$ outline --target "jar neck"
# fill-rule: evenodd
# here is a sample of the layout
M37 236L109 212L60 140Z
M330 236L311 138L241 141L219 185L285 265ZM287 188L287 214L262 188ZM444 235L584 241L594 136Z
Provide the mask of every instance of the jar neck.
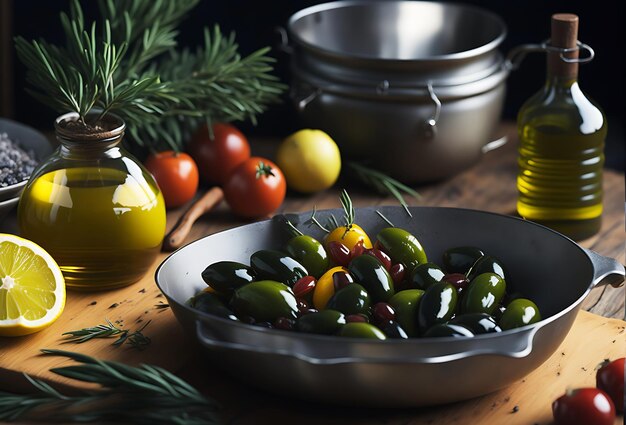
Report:
M93 112L88 114L84 121L80 119L77 113L69 113L58 117L55 123L55 129L56 137L60 144L59 154L62 158L70 159L118 158L122 156L120 144L124 135L125 127L124 121L114 115L109 115L102 119L96 119L97 113ZM85 126L85 121L91 124Z
M83 141L77 142L64 140L58 138L61 144L59 150L59 155L65 159L74 159L79 160L84 159L103 158L118 158L122 156L122 149L119 144L121 141L121 136L119 139L113 142L107 142L91 141L87 142Z

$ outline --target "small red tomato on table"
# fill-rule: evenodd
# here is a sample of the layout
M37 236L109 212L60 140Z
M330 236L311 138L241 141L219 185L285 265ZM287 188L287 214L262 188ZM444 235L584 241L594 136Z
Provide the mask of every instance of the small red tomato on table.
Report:
M285 198L286 190L286 183L283 173L274 163L267 159L259 157L251 157L236 167L223 187L225 198L231 209L236 215L246 218L257 218L266 216L279 208Z
M625 359L623 357L612 361L606 360L600 364L596 374L596 386L608 394L612 400L618 412L623 413L624 411Z
M212 128L213 138L211 135L207 126L203 125L195 132L190 141L187 149L198 165L201 181L205 184L212 184L223 185L227 180L231 172L240 164L250 157L250 148L248 140L237 128L232 125L223 123L213 123Z
M615 407L609 396L602 390L595 388L578 388L580 389L570 390L565 394L554 401L552 407L555 425L613 425L616 417Z
M186 153L170 151L165 151L149 155L144 164L146 168L154 177L163 195L165 202L167 208L175 208L180 206L191 200L197 191L199 179L198 169L193 159Z

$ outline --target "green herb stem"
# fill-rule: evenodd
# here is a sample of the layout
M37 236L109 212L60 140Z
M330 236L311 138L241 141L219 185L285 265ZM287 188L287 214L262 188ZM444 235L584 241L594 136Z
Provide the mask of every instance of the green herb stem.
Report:
M95 326L67 332L61 334L68 337L66 339L67 342L82 343L89 341L95 338L109 338L117 336L119 338L112 344L118 346L127 342L133 347L139 349L143 349L152 342L149 337L143 335L142 331L149 325L151 321L147 322L136 331L132 331L115 326L110 320L106 319L106 323Z
M406 211L407 215L412 216L407 203L402 195L403 193L412 197L419 201L422 198L420 194L410 187L394 179L379 171L355 162L347 162L348 168L352 170L359 181L372 188L382 195L390 195L394 197Z
M31 394L15 394L7 392L0 392L0 420L12 421L21 420L61 423L107 422L114 423L204 425L219 425L220 421L217 414L218 406L216 402L205 397L187 383L164 369L155 366L145 365L134 367L117 362L100 360L83 354L66 351L44 349L44 354L70 358L80 364L50 369L55 374L81 382L97 384L101 387L93 390L79 392L71 396L62 394L43 381L24 375L38 392Z

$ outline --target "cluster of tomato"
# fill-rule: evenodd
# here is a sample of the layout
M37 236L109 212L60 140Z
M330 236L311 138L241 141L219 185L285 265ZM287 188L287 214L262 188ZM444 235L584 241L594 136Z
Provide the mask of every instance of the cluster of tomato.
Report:
M623 414L624 410L624 370L625 358L620 358L613 361L605 360L599 367L596 374L596 387L582 388L569 391L553 402L552 409L556 425L614 425L616 417L616 412Z
M212 127L212 137L206 124L199 128L192 137L188 146L188 154L183 152L166 151L152 154L145 160L145 166L154 176L162 192L167 208L176 208L190 201L196 193L200 182L206 185L218 185L223 188L225 197L232 211L239 216L249 218L262 217L274 211L282 204L286 191L286 183L282 172L274 163L267 159L259 157L252 157L248 140L238 129L229 124L215 123Z

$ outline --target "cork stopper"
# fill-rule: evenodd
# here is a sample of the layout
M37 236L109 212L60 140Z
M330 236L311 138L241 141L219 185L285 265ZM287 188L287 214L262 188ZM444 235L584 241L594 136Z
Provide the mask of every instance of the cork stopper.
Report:
M551 32L550 45L559 48L575 48L577 44L579 19L577 15L566 13L553 14L551 21ZM559 53L551 51L548 55L548 71L550 75L566 78L577 78L578 72L578 63L568 63L562 60ZM562 55L569 59L574 59L579 57L579 49Z

